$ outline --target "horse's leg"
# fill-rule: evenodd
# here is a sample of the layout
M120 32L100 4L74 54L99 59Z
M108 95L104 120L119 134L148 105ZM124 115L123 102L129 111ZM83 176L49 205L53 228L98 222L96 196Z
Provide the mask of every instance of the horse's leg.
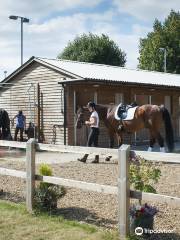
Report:
M114 135L112 135L110 136L109 147L112 148L114 147Z
M160 146L160 152L166 152L165 149L164 144L164 140L159 131L157 134L157 139Z
M122 133L116 133L118 145L119 148L122 144L123 140L122 135Z
M5 140L6 139L7 133L6 129L5 129L3 125L2 130L2 140Z
M152 133L151 131L150 145L149 149L150 148L154 145L156 138L158 142L158 143L160 146L160 152L165 152L164 144L164 140L159 131L153 131Z
M109 132L109 147L112 148L114 147L114 132L112 135L112 132ZM113 157L111 156L107 156L105 159L105 161L111 161L109 160Z
M149 144L148 151L151 152L156 141L156 138L152 131L150 129L150 140Z

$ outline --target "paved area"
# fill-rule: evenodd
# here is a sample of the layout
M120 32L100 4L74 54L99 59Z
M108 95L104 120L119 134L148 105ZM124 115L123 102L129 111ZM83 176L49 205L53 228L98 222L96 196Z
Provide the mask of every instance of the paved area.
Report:
M60 163L66 163L77 160L77 158L82 157L82 154L66 153L47 152L37 152L36 155L36 163L40 164L41 163L49 163L53 164ZM25 161L25 158L26 154L24 150L17 150L19 149L13 150L15 149L10 150L4 149L0 149L0 159L4 159L20 161Z
M143 144L145 145L135 145L131 146L132 151L133 150L146 151L147 151L147 150L149 146L148 144ZM179 152L180 154L180 142L176 142L175 145L175 152ZM160 148L158 144L155 144L154 149L153 147L153 152L159 152L160 150ZM167 146L165 147L166 149L167 152Z
M36 155L36 163L40 164L41 163L47 163L51 164L62 163L68 163L73 161L77 161L77 158L81 158L83 155L84 154L68 153L62 153L50 152L46 152L42 151L44 152L37 152ZM0 159L6 159L14 161L14 160L19 161L25 161L25 158L26 154L25 150L15 149L0 148ZM131 146L131 150L147 151L148 147L148 145L142 145L138 146ZM180 142L176 142L175 145L176 152L179 152L180 154ZM159 146L157 145L156 144L153 150L155 152L159 152ZM90 155L88 159L92 159L95 157L92 155Z

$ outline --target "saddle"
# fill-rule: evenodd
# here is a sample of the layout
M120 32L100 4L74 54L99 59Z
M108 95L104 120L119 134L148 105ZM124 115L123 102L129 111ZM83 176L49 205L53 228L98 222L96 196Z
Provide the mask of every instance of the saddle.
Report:
M122 104L122 103L118 105L115 112L115 119L118 120L132 120L134 118L134 114L136 110L137 106L137 104L135 103L129 105L125 104Z

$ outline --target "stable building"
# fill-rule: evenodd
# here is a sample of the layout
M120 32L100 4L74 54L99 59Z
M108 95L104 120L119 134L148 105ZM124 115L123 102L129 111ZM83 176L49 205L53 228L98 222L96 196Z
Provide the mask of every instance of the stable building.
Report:
M121 67L64 60L51 59L35 57L32 57L0 83L0 108L4 108L8 112L11 119L17 114L18 110L22 110L26 116L27 122L33 122L36 127L36 137L40 142L57 144L80 145L86 145L88 130L85 126L81 129L76 129L75 125L76 119L76 111L78 106L85 106L91 99L98 104L108 105L115 104L122 102L129 104L134 101L139 105L148 104L165 105L171 114L174 128L175 139L180 141L180 74L174 74L128 69ZM147 130L143 130L131 136L127 135L124 141L134 143L143 143L149 139ZM100 138L99 142L101 147L108 147L108 134L102 122L100 125ZM11 126L12 134L15 126Z

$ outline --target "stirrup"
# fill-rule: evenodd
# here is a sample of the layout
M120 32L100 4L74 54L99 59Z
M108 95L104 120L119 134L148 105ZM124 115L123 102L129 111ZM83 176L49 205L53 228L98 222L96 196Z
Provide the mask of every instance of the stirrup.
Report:
M123 129L123 125L119 125L118 128L119 131L122 131Z

